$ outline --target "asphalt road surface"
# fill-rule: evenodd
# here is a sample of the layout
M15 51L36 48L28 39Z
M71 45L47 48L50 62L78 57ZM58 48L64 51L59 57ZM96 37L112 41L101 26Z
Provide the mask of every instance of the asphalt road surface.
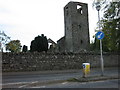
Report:
M21 88L23 83L23 85L26 84L24 85L28 84L40 82L46 82L56 80L64 80L75 77L80 77L80 73L64 73L56 74L52 74L46 73L48 74L27 74L23 75L25 74L21 75L13 75L7 76L9 75L1 77L3 78L2 82L3 86L5 86L6 88L6 86L10 88L11 87L12 87L15 88L13 87L17 88L21 86ZM20 86L17 85L18 83L19 85Z
M65 80L70 78L74 78L81 77L82 75L82 70L75 70L71 71L64 71L60 72L58 71L54 71L50 72L50 71L43 73L42 71L42 73L38 71L39 72L19 72L7 73L3 73L2 78L2 83L3 87L8 88L20 88L24 87L28 84L31 84L39 82L46 82L56 80ZM107 75L113 75L111 76L115 75L118 75L118 69L116 68L106 68L104 74ZM100 75L101 73L100 71L102 70L98 69L94 69L92 70L91 68L91 74L89 75Z
M30 87L33 88L118 88L118 81L120 80L116 79L113 79L115 80L108 80L100 81L86 82L81 82L83 83L77 82L65 82L54 84L41 86Z

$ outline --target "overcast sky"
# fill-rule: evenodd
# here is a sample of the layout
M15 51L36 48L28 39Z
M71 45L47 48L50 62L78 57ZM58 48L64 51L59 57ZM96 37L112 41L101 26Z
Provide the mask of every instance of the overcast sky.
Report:
M64 20L63 7L71 0L0 0L0 31L4 31L7 35L11 37L11 40L20 40L22 45L26 45L29 47L32 40L37 36L43 34L49 38L50 38L56 42L58 40L62 37L64 36ZM92 41L92 37L95 33L94 31L96 27L96 24L98 20L97 16L97 12L94 8L93 10L92 4L93 0L75 0L78 2L88 3L89 17L89 26L90 38Z

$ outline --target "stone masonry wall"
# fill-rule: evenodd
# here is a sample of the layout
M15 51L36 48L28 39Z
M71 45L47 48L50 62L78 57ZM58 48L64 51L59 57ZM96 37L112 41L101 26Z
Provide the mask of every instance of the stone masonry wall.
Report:
M61 53L55 53L57 54L51 53L46 53L48 54L42 53L3 53L2 56L2 68L3 72L10 71L32 71L41 70L39 71L48 70L59 70L76 69L81 69L82 67L82 63L86 62L90 63L91 67L100 67L100 54L90 53L81 53L77 54L67 53L68 54L64 53L60 54ZM108 67L113 66L118 66L118 56L120 56L120 54L113 54L107 53L103 55L104 61L104 65Z

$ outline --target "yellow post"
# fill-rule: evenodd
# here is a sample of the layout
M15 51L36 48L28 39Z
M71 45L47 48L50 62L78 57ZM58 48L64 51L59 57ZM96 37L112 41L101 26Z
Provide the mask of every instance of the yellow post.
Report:
M90 63L83 63L82 67L83 65L83 77L87 77L85 76L88 75L90 72Z

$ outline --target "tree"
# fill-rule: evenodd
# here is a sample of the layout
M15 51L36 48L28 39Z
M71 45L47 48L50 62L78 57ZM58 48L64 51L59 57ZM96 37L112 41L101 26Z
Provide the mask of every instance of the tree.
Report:
M45 37L43 33L41 36L34 37L36 38L32 41L31 42L30 51L33 52L35 51L40 52L44 51L47 52L48 48L48 41L46 35Z
M3 51L4 46L5 47L8 42L10 42L10 37L5 34L4 31L0 31L0 51L4 52Z
M43 46L42 51L47 51L48 49L48 41L46 35L45 37L43 33L42 35L41 38L42 36L42 41L43 45L41 46Z
M99 22L100 24L101 30L103 31L105 35L104 39L102 39L103 45L103 51L120 51L120 1L118 2L112 2L108 4L110 5L106 4L106 6L104 8L104 16L103 16L101 21ZM95 39L95 46L99 46L98 45L98 41L99 40ZM96 47L97 50L98 47Z
M21 50L21 45L20 40L14 40L10 41L10 42L6 44L6 50L8 50L12 52L20 52Z
M92 51L96 51L97 52L101 49L99 48L100 46L100 41L95 37L94 43L93 41L90 45L90 50Z
M37 51L37 47L36 49L37 46L35 40L34 40L32 41L31 42L30 51L32 52Z
M106 43L104 44L103 45L104 50L106 47L108 51L120 51L120 47L119 49L120 45L120 2L111 2L109 6L105 8L107 8L108 9L104 12L104 16L102 21L101 19L101 24L102 30L103 30L105 34L105 38L103 39L103 43Z
M27 52L28 51L28 47L25 45L24 44L22 51L23 52Z

